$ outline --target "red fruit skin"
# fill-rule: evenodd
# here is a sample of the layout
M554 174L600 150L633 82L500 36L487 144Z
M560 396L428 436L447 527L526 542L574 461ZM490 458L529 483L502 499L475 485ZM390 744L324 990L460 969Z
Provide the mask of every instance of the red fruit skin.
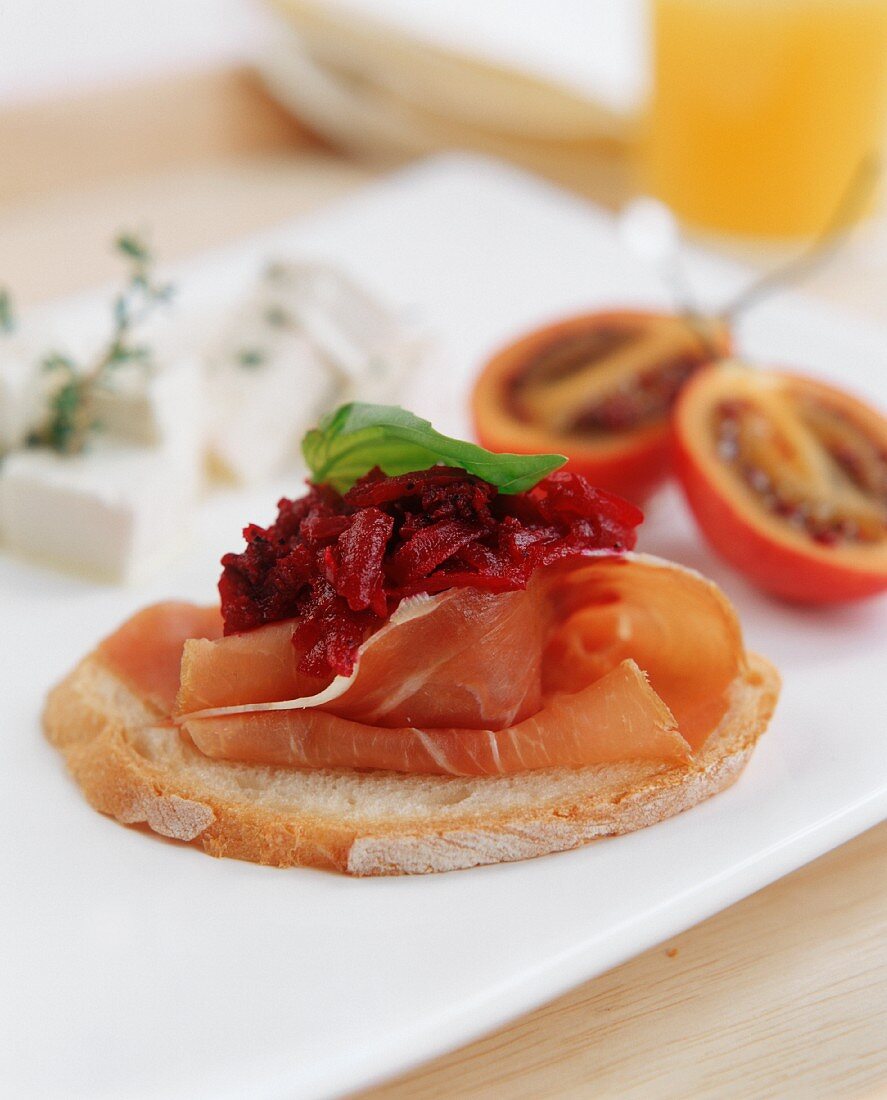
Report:
M671 474L671 447L667 428L663 427L644 441L636 440L617 454L586 459L576 455L570 456L562 469L583 476L595 487L611 492L637 505L642 505ZM477 415L474 420L474 431L480 445L490 450L532 454L538 452L531 446L523 447L521 439L513 436L504 437L488 430L482 418ZM549 445L557 452L560 445L552 440Z
M672 455L674 468L684 494L698 525L708 542L721 557L763 590L792 602L821 605L846 602L869 597L887 589L887 571L867 571L842 564L839 559L828 562L802 552L764 533L746 520L730 501L709 478L681 432L678 419L673 439Z
M565 454L569 460L563 469L584 476L594 486L614 493L640 506L673 474L669 423L666 417L643 429L624 433L624 438L611 440L605 446L573 440L568 442L539 428L517 422L505 413L501 395L501 385L548 342L596 325L634 325L653 322L661 315L649 310L611 309L569 317L535 329L503 347L487 361L477 378L471 399L471 412L475 436L484 448L498 452L531 453L553 452ZM721 355L728 356L732 348L732 336L724 326L715 333ZM701 364L699 371L707 369L711 364Z

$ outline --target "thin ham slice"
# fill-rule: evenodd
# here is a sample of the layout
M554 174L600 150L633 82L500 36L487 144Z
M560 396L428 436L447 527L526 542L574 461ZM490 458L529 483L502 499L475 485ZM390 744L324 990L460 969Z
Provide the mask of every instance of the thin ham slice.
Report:
M724 715L728 704L727 690L746 665L741 629L732 605L717 586L694 571L645 555L627 555L623 558L603 557L587 564L581 562L551 569L546 576L552 628L545 653L543 690L548 693L577 691L624 660L633 658L649 677L651 685L674 714L682 734L695 751L699 749Z
M627 660L578 693L557 696L534 716L499 731L457 728L400 728L372 727L319 710L270 711L186 720L183 728L202 752L215 758L279 765L369 768L415 773L469 776L506 775L549 767L574 767L633 759L679 762L690 758L690 748L677 730L672 715L634 662Z
M625 760L684 761L705 742L728 707L728 689L745 664L742 637L732 607L716 587L697 574L648 557L627 555L578 558L539 570L526 590L498 595L462 588L404 602L390 621L363 645L353 676L326 683L302 676L292 641L294 623L277 623L223 639L204 625L201 637L185 644L176 717L196 746L208 756L249 762L306 767L354 767L434 774L501 775L554 766L576 767ZM170 700L171 661L182 648L181 623L176 619L175 639L158 639L153 618L150 625L133 620L121 630L143 637L143 647L108 642L129 682L153 682L164 662L163 695Z
M100 659L144 699L166 715L172 714L179 688L180 666L184 645L188 639L217 639L222 637L223 625L219 607L201 607L187 602L167 601L148 606L133 616L100 644L97 651Z
M414 597L402 603L390 621L361 647L354 674L328 682L307 677L296 669L301 655L293 646L294 622L277 623L213 641L197 640L185 644L177 709L179 715L259 704L292 700L292 709L320 708L364 724L396 728L405 725L501 729L534 714L541 706L542 658L547 627L546 604L534 584L529 589L499 594L470 589L454 589L437 596Z
M183 713L232 706L247 700L258 703L304 696L312 696L323 690L331 682L299 672L298 665L302 653L293 646L294 623L291 619L270 624L245 633L226 636L198 637L186 641L180 654L181 668L177 685L176 712Z

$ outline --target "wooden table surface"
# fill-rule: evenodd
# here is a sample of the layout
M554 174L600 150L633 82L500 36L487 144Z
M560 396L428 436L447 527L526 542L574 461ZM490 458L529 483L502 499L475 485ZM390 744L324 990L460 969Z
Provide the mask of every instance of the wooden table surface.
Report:
M367 1100L445 1097L887 1097L887 822L743 902L482 1040L362 1095ZM106 245L121 226L149 227L158 254L171 260L291 216L351 189L370 173L333 156L271 104L247 75L219 72L0 115L3 169L0 175L0 282L10 284L25 304L114 277L116 267ZM831 297L855 302L849 281L834 277L821 288Z

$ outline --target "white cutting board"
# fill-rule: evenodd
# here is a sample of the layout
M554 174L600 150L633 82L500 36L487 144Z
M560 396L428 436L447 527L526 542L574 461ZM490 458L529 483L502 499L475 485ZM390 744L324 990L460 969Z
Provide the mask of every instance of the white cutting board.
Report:
M470 1039L719 910L887 816L887 606L884 599L833 610L791 610L757 594L713 558L697 537L676 492L667 489L653 504L639 545L700 568L721 583L739 606L749 644L778 663L786 683L776 719L736 787L680 817L633 835L534 861L421 878L355 880L310 870L279 870L220 860L115 823L90 810L39 732L38 714L47 688L118 621L145 602L169 596L211 598L222 551L237 547L242 525L271 518L278 494L300 490L295 476L271 488L218 494L204 506L199 541L177 567L137 590L100 587L0 556L0 611L4 639L0 726L5 747L0 787L5 826L0 861L0 971L3 1004L1 1079L9 1096L200 1098L330 1096L366 1084ZM464 432L466 387L485 353L518 330L564 313L596 306L668 304L657 279L622 251L609 216L519 172L480 159L447 157L399 174L326 211L196 261L177 273L185 305L231 295L270 253L292 252L341 262L381 295L410 309L439 336L438 365L422 374L403 399L444 429ZM885 403L887 339L884 331L799 297L784 297L763 306L741 327L740 345L754 356L798 364ZM694 256L689 268L702 299L717 304L742 282L742 273L711 258ZM75 312L95 310L102 296L67 307Z

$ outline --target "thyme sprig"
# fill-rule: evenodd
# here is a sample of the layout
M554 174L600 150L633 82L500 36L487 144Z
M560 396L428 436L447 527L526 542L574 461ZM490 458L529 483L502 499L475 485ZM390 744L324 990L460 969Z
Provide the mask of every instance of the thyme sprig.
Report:
M5 287L0 287L0 334L7 334L13 332L16 326L16 319L11 292Z
M256 347L245 347L238 350L235 356L235 360L238 366L249 369L254 369L264 365L268 358L267 354L262 348Z
M29 437L29 445L46 447L66 455L82 453L92 435L100 426L95 409L96 396L99 391L113 388L113 376L116 370L126 364L134 365L147 375L152 365L151 347L134 341L134 330L147 319L158 306L169 301L174 291L172 284L156 281L152 273L153 257L143 240L134 234L126 233L116 237L113 248L129 267L128 281L112 303L112 329L107 343L91 365L83 368L69 356L56 352L49 353L42 361L41 368L51 379L51 390L45 420Z

